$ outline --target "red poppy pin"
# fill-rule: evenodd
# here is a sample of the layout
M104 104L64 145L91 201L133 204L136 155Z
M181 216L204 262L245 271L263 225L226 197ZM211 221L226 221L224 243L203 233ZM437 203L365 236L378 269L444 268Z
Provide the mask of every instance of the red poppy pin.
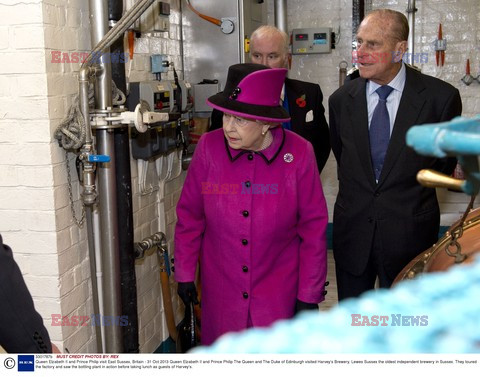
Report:
M302 96L296 99L296 104L300 107L302 108L306 106L305 95L302 95Z

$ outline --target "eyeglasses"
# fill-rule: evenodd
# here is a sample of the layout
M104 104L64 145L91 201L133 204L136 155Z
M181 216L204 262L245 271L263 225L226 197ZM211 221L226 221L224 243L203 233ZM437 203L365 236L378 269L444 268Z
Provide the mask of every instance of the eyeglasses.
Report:
M247 119L243 118L233 115L225 113L224 113L223 117L225 122L231 122L229 121L233 120L234 124L239 126L240 127L244 127L248 125L249 123L258 121L251 119Z

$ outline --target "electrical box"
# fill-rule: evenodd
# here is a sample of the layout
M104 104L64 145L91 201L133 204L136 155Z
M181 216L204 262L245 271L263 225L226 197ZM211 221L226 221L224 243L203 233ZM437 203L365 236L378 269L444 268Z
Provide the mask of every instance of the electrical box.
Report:
M142 15L140 19L140 30L142 33L155 32L165 32L169 31L169 26L170 4L165 2L155 1Z
M150 56L151 62L151 71L153 74L160 73L164 73L168 72L168 68L169 64L167 55L159 55L155 54Z
M331 42L332 34L332 29L327 27L321 28L314 28L292 29L292 54L308 54L331 53L332 41Z
M130 83L130 91L127 100L127 106L130 111L133 111L138 103L142 100L146 101L150 107L150 110L164 112L173 112L175 104L174 101L174 88L170 82L166 81L150 81L146 82L134 82Z

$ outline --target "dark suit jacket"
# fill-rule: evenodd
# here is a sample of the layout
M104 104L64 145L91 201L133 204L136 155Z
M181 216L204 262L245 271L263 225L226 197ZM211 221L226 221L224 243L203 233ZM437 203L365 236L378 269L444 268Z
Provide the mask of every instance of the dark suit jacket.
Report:
M41 316L36 312L32 298L26 286L22 275L18 266L14 260L11 249L6 245L4 245L0 234L0 341L0 345L9 353L44 353L52 351L50 339L47 331L43 324Z
M355 275L362 274L367 264L375 228L382 242L384 254L384 268L393 279L407 263L417 255L431 246L437 240L440 214L435 190L423 187L416 180L417 171L429 167L451 175L456 163L455 159L441 160L416 154L412 149L406 146L405 137L407 130L414 125L447 121L461 114L462 106L458 90L443 81L420 73L407 67L404 91L400 102L383 168L378 184L376 184L370 157L366 92L366 79L360 78L347 82L329 98L329 112L332 149L338 165L339 190L334 209L333 230L333 247L336 264L342 269Z
M285 81L285 88L287 95L291 120L292 131L298 134L310 142L313 146L319 171L321 172L329 156L330 150L329 129L325 117L325 110L322 103L323 99L323 95L319 85L302 81L287 78ZM222 127L222 119L223 113L217 110L213 110L211 120L210 130L217 129ZM311 121L306 121L307 114L311 109L313 117ZM296 101L305 95L305 102L303 107L302 101L299 100L300 106Z

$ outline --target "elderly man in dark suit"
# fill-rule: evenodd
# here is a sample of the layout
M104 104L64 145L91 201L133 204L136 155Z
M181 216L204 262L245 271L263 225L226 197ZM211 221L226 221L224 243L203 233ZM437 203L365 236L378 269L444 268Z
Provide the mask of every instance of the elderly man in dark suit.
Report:
M438 236L440 214L435 189L422 187L416 180L417 171L426 168L432 168L450 175L455 166L455 159L442 160L418 155L406 146L405 137L407 130L414 125L447 121L461 114L462 106L458 90L443 81L420 73L404 64L401 59L407 48L409 29L407 20L403 14L392 10L383 9L371 12L362 22L357 33L357 56L360 78L347 82L329 98L329 112L332 149L338 164L339 190L334 209L333 230L333 243L339 299L355 297L368 290L373 289L377 276L381 287L390 287L395 277L408 262L435 242Z
M51 344L49 336L47 331L43 324L41 316L36 312L32 298L26 286L19 268L14 260L10 247L4 245L1 235L0 236L0 344L8 353L48 353L52 352L52 345L55 352L59 352L57 348Z
M283 124L284 128L289 129L298 134L310 142L313 146L319 171L321 172L326 163L330 153L329 128L324 115L325 111L322 103L323 95L319 85L302 81L286 78L281 97L283 105L291 115L291 121ZM272 68L287 68L290 57L289 48L289 38L286 33L271 25L264 25L255 30L251 35L250 44L250 58L253 63L262 64ZM210 130L221 128L223 113L217 110L213 110Z

